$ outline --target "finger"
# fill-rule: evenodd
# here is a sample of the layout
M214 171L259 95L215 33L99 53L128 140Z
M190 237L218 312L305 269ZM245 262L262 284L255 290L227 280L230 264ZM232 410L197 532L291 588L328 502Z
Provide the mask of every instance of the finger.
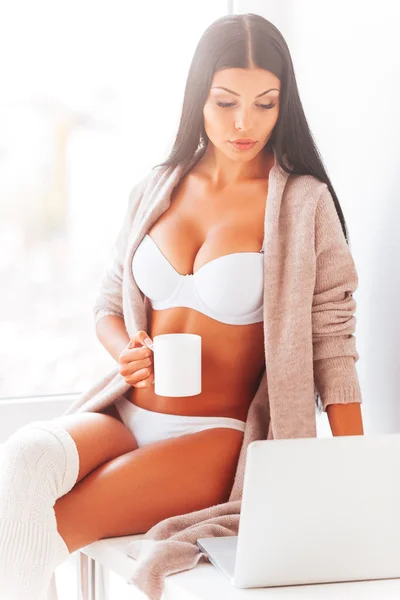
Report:
M139 370L146 368L151 368L153 364L153 360L149 357L144 358L146 359L132 361L127 363L122 364L120 367L120 373L124 376L128 376L133 374Z
M140 330L142 331L138 331L134 338L135 343L143 346L148 347L153 345L153 342L147 332Z
M136 384L135 387L142 388L148 388L154 385L154 373L151 373L150 375L141 381Z
M149 349L145 347L139 347L137 348L129 349L125 349L121 356L120 360L124 363L127 364L134 361L141 360L152 357L154 353Z
M144 380L148 378L152 373L152 369L148 368L144 368L139 370L134 373L130 374L132 375L125 376L125 381L131 385L135 385Z

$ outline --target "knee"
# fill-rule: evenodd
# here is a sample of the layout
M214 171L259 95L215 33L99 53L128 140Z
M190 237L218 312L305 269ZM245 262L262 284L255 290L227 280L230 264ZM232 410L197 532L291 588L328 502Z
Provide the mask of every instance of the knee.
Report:
M79 459L74 442L67 432L50 421L35 421L16 430L5 442L2 449L2 462L6 467L8 473L26 477L27 480L34 479L48 485L54 500L69 491L76 481L79 464ZM68 465L70 468L69 476L66 477Z
M43 435L42 430L36 428L32 422L19 428L7 439L2 448L2 460L12 461L14 466L19 469L26 469L34 457L36 458L36 453L40 454L42 459L46 447L45 440L46 434Z

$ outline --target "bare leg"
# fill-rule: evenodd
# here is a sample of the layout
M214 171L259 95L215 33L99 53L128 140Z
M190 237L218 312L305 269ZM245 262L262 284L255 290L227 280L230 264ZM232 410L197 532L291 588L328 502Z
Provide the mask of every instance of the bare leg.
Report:
M57 501L54 507L59 531L71 553L101 538L144 533L156 523L168 517L194 511L226 501L230 494L244 433L231 429L220 428L202 431L198 433L161 441L135 450L112 460L93 471L68 493Z
M55 568L68 557L69 550L58 531L54 507L56 500L68 494L78 482L94 469L120 455L135 449L137 445L133 435L122 423L104 414L86 413L62 417L49 421L37 421L20 428L9 438L1 449L0 464L0 600L42 600L45 589Z

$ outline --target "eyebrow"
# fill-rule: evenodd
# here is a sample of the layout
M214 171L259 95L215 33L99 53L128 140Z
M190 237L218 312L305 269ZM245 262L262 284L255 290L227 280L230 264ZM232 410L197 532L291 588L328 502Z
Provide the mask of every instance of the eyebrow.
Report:
M229 89L221 86L214 86L214 87L210 89L221 89L226 91L236 96L240 97L240 94L237 93L232 90ZM260 94L259 94L255 97L258 98L270 92L271 91L277 91L279 92L280 90L276 88L272 88L270 89L265 91Z

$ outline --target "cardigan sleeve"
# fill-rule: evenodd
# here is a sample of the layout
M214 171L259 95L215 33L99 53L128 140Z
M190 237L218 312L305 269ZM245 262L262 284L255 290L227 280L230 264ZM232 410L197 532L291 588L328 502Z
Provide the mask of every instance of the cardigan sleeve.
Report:
M122 300L122 287L124 260L128 242L133 225L135 217L138 211L149 176L147 176L134 186L129 195L128 204L122 224L111 250L111 254L103 275L93 310L94 314L95 324L103 317L109 315L114 315L123 317Z
M312 321L314 384L321 398L323 410L330 404L362 402L359 382L355 364L359 358L354 337L356 322L355 312L356 304L353 295L358 285L358 277L354 261L344 235L332 196L327 186L319 198L316 209L315 226L316 278L312 306Z

